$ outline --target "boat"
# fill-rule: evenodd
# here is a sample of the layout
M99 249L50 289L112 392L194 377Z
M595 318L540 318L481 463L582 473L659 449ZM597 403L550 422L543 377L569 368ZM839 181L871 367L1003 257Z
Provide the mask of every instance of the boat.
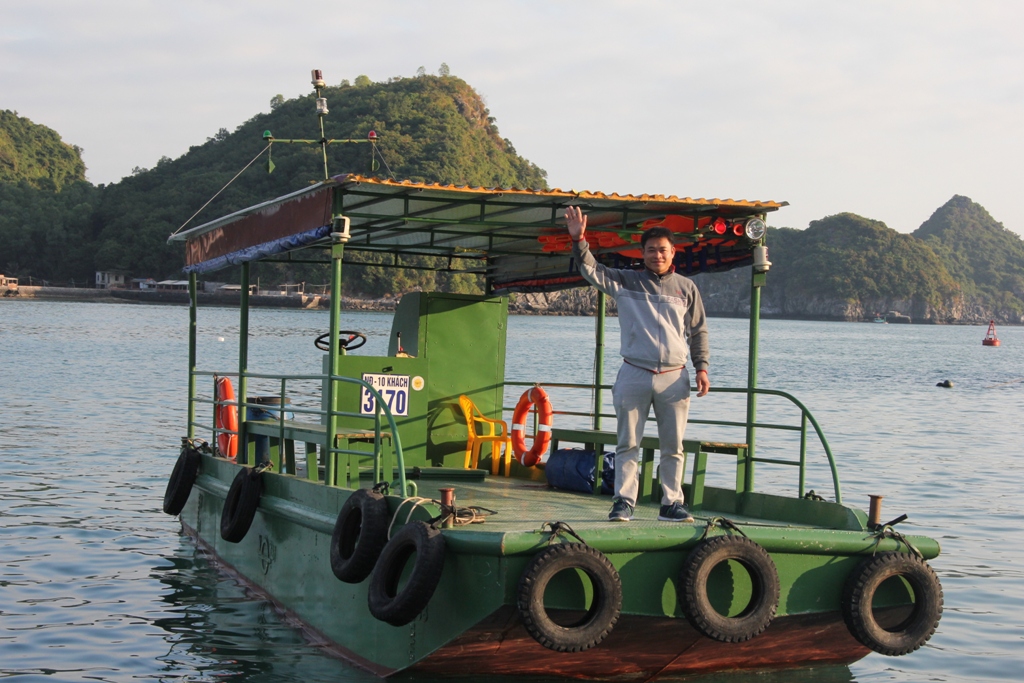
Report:
M988 330L982 341L982 345L996 347L1000 346L1000 340L997 338L995 329L994 320L990 320Z
M883 324L887 324L887 320L884 317L880 316L876 316L873 320L874 323Z
M905 515L883 522L879 495L866 512L843 500L836 458L816 418L795 396L758 385L760 298L769 276L765 219L785 202L442 185L344 174L171 236L184 245L189 296L187 425L165 493L164 512L180 516L183 532L223 568L266 597L329 651L382 677L405 671L448 676L513 675L644 681L660 676L857 661L873 650L893 657L915 651L933 635L942 612L942 587L928 562L941 552L937 540L897 530ZM643 438L637 518L628 524L608 524L609 498L600 494L606 446L615 444L614 416L603 408L610 389L603 375L605 296L597 296L594 377L557 385L544 376L514 381L505 377L509 295L586 286L572 258L562 215L567 205L585 206L592 251L603 263L624 266L637 261L639 232L653 225L669 225L679 246L674 267L687 274L750 270L749 354L746 386L711 388L711 398L733 394L743 409L689 423L685 491L694 524L658 522L657 438ZM478 274L484 285L481 295L408 292L395 307L386 356L360 354L366 335L345 321L339 296L330 296L329 330L315 340L322 372L268 373L249 366L250 264L261 261L324 262L331 270L331 293L340 293L344 266L364 255L384 253L399 268L404 257L430 255L436 270ZM210 368L198 359L198 276L236 266L240 288L237 365ZM759 490L757 472L790 472L786 495ZM790 406L791 422L758 419L758 405L770 400ZM787 456L759 448L777 435L800 435ZM556 399L574 391L588 410L569 410ZM731 429L734 441L701 438L701 429ZM583 483L565 477L555 459L569 459ZM723 471L734 484L712 487L705 477ZM808 487L819 475L830 499ZM268 385L272 396L253 396Z

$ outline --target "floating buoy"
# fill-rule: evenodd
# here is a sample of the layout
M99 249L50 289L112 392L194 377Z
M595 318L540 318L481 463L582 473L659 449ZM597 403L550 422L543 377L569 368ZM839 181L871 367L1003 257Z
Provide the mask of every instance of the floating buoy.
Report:
M996 336L994 324L994 320L990 320L989 327L986 335L981 342L985 346L992 346L996 347L1000 345L1000 340Z
M954 383L950 380L946 379L936 384L937 387L950 388L954 388Z

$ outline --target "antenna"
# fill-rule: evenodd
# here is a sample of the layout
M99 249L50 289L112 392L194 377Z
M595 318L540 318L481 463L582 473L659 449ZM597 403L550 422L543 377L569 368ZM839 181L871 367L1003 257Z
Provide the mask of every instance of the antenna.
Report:
M380 138L374 130L369 131L366 139L328 139L325 134L324 118L329 114L327 101L322 92L326 86L321 69L312 69L311 74L311 83L314 87L316 111L319 122L321 136L319 140L301 139L276 139L269 130L264 131L263 138L271 148L270 152L272 156L272 144L276 143L297 144L317 144L321 146L324 172L324 181L330 178L328 167L327 152L327 146L336 143L370 143L372 149L371 154L371 170L376 163L376 144ZM272 157L268 155L267 172L272 172L274 168Z

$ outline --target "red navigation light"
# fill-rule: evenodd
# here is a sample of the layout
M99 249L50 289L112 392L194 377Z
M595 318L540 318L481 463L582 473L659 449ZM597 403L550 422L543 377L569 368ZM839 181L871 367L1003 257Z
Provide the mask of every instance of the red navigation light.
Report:
M374 141L378 138L377 134L374 130L370 130L368 134L368 139L372 141Z
M735 236L744 236L745 227L743 223L736 223L732 225L732 230Z
M719 235L724 235L726 232L728 227L726 222L723 218L719 217L713 222L712 227L715 233Z

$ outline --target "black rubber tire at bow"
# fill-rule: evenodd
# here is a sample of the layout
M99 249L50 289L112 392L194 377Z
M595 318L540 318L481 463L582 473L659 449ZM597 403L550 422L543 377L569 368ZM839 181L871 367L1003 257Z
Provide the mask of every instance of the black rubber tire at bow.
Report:
M939 580L932 568L922 559L914 555L896 552L884 552L865 559L849 576L845 585L842 606L844 619L852 635L862 644L883 655L898 656L915 651L928 641L936 629L942 613L943 595ZM872 602L878 588L887 580L899 576L910 584L914 594L914 608L910 615L894 628L888 629L879 624L875 617Z
M679 596L681 609L693 627L704 635L717 641L734 643L747 641L763 632L774 618L779 603L780 587L777 570L768 553L758 544L743 536L718 536L706 540L697 545L686 558L681 574ZM712 604L708 592L708 579L714 567L731 559L742 565L750 575L752 590L750 603L739 615L732 617L720 614Z
M440 531L421 521L414 521L403 526L386 544L374 568L368 591L368 604L370 612L375 618L395 626L402 626L411 622L426 608L440 581L443 572L445 553L445 541ZM407 562L415 553L415 563L406 583L399 589L400 580Z
M545 647L558 652L579 652L587 650L601 643L613 629L620 615L622 600L621 580L616 569L602 553L582 543L552 545L536 555L527 566L519 581L517 607L524 627L537 642ZM589 577L593 588L591 607L579 621L568 626L559 625L549 615L544 604L545 593L550 580L561 571L579 568Z
M195 481L197 477L201 459L200 453L191 447L183 446L168 481L163 501L163 512L172 515L178 515L186 504Z
M221 536L224 540L233 543L237 543L244 539L254 519L262 491L262 473L252 468L243 467L239 471L232 483L225 500L222 512L220 528Z
M339 512L332 536L330 551L331 570L338 579L347 583L360 583L370 575L386 543L390 517L388 505L382 494L366 489L359 489L348 498Z

